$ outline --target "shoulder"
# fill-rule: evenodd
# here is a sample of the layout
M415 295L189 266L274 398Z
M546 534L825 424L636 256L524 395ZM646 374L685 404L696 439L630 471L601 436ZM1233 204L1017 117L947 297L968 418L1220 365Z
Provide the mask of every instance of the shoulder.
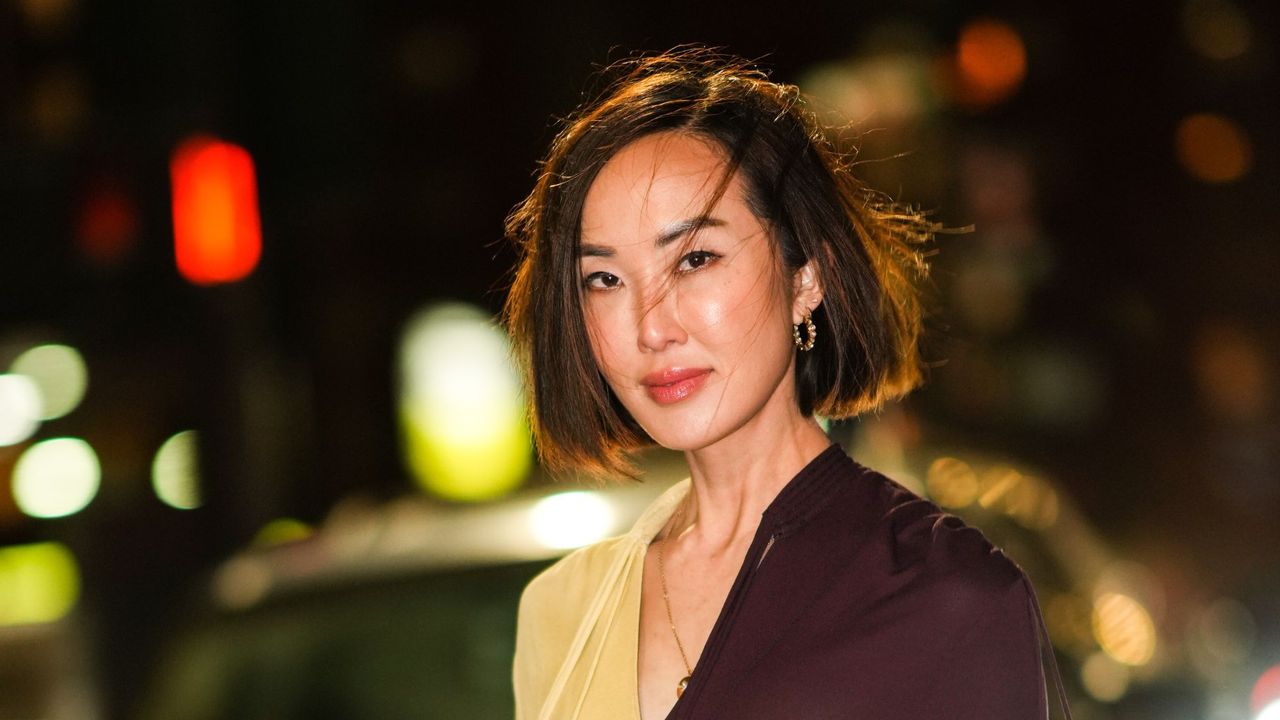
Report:
M651 538L666 521L674 508L689 490L690 482L686 480L673 485L652 501L639 517L629 532L578 549L570 553L543 571L528 583L522 595L521 604L521 618L532 612L542 615L550 611L577 617L581 614L578 610L591 602L604 587L610 574Z
M547 697L558 669L567 656L585 616L601 592L611 568L624 559L633 541L623 536L602 541L572 552L543 571L527 584L521 596L518 611L515 654L513 661L513 684L518 719L532 717Z
M1026 597L1026 581L1022 569L978 529L881 474L859 466L866 505L869 531L859 553L885 576L910 581L911 586L950 608L960 611L996 605L1021 602Z
M562 558L533 578L524 589L520 603L520 622L537 618L540 624L552 619L547 615L554 614L572 619L581 616L581 610L599 591L611 567L629 552L632 540L625 536L618 536L578 549Z

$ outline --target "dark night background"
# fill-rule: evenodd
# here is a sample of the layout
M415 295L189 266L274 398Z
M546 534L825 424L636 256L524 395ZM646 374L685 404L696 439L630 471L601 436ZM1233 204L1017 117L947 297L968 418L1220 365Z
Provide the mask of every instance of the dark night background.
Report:
M935 210L936 220L975 232L940 237L934 262L937 295L930 385L903 404L929 442L1012 456L1043 470L1108 542L1158 577L1171 607L1233 596L1253 615L1258 641L1239 673L1245 685L1280 658L1280 429L1276 403L1280 302L1280 110L1275 7L1261 0L1136 3L905 2L558 4L360 2L3 0L0 23L0 363L34 342L61 341L81 349L90 370L90 389L79 409L42 427L34 439L72 434L93 444L104 468L101 491L84 512L51 521L24 517L8 495L7 477L24 445L0 448L0 546L56 539L73 549L84 575L80 614L106 716L125 716L143 690L162 638L182 622L196 581L276 516L318 523L344 497L385 500L417 492L399 456L393 368L402 323L432 300L465 300L497 313L514 255L503 238L503 217L526 192L559 118L583 101L595 68L629 53L697 41L760 60L780 80L805 84L817 71L879 57L913 57L941 73L968 23L994 17L1016 30L1026 48L1026 76L1007 98L978 104L943 98L904 114L862 117L867 179L895 197ZM261 263L243 282L213 288L190 285L174 269L168 157L184 136L207 132L246 147L256 163L264 241ZM205 505L184 514L157 502L147 482L152 452L167 436L188 426L202 431ZM1179 160L1179 124L1197 112L1228 118L1247 140L1247 166L1236 178L1206 183ZM104 187L126 199L133 221L116 246L95 251L83 237L83 206ZM1241 53L1216 59L1197 50L1196 32L1224 12L1244 23L1249 41Z

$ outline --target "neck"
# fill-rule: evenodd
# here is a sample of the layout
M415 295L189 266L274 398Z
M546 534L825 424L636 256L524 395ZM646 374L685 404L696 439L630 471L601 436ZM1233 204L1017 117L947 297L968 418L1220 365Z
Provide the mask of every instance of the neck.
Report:
M787 483L807 464L830 445L830 441L814 418L802 416L792 402L790 411L766 423L763 416L736 431L733 436L706 448L685 452L692 479L692 489L684 507L678 513L670 533L702 546L712 553L750 541L756 530L763 512Z

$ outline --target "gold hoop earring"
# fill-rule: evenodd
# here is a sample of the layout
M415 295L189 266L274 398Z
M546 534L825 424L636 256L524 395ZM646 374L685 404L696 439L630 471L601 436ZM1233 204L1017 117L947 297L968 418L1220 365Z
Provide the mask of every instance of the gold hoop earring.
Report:
M817 336L817 329L812 320L811 313L807 313L804 319L803 324L805 328L807 338L802 341L800 331L800 324L793 325L793 340L795 345L800 351L807 352L813 349L815 345Z

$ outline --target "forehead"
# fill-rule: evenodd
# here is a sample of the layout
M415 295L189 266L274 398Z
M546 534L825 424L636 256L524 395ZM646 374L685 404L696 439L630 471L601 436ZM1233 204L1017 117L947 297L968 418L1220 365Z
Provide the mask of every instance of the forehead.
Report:
M582 227L583 236L605 240L613 231L626 232L642 231L707 213L725 177L727 166L723 151L717 144L692 135L673 132L664 132L646 136L628 144L610 158L594 180L585 198ZM742 205L738 177L730 178L723 195L715 205L716 213L734 213L733 205Z

